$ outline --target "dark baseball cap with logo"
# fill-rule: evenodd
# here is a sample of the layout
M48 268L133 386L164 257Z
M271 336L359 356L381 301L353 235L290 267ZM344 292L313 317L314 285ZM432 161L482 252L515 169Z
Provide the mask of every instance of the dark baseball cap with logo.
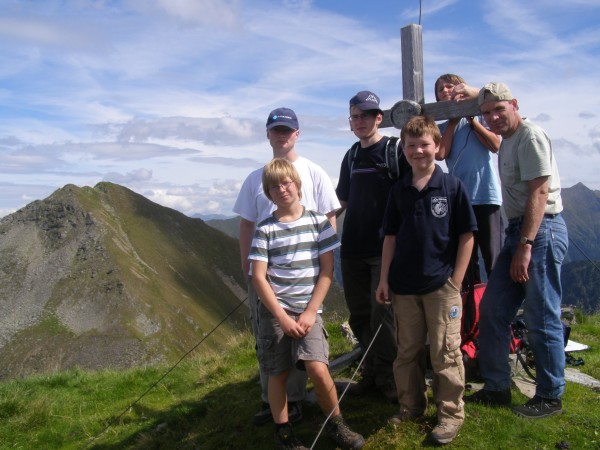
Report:
M359 91L355 96L351 98L349 103L350 107L355 106L364 111L371 110L375 110L382 111L380 107L380 100L377 95L370 91Z
M284 126L295 130L299 129L299 125L297 117L295 113L292 109L286 108L278 108L270 112L266 125L267 130L277 126Z

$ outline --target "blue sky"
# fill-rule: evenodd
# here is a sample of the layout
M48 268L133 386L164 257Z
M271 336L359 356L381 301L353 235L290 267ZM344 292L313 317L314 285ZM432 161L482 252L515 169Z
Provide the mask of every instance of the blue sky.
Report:
M125 186L158 203L188 214L229 214L244 177L271 157L264 127L268 111L281 106L292 107L299 116L301 133L296 150L324 167L336 185L342 156L354 140L347 123L347 100L359 90L368 89L378 93L385 109L402 99L400 28L419 21L419 0L365 2L361 0L2 0L0 7L0 218L66 185L92 186L101 181L111 181ZM600 189L600 3L596 0L551 1L491 0L424 0L422 10L425 92L426 103L434 101L433 84L438 75L449 72L459 74L476 87L491 81L506 81L519 101L521 113L544 127L552 139L564 188L582 182L591 189ZM398 129L383 129L383 134L398 135Z

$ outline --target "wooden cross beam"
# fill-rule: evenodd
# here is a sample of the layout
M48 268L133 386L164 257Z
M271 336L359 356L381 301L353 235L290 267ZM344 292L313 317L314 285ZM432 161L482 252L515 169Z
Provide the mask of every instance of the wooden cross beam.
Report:
M430 115L435 121L462 117L479 115L480 112L477 99L466 100L461 102L451 101L438 102L425 104L424 99L423 64L422 39L422 29L420 25L411 24L401 29L403 100L398 102L389 110L385 110L383 120L379 128L392 127L399 129L413 116L419 114Z

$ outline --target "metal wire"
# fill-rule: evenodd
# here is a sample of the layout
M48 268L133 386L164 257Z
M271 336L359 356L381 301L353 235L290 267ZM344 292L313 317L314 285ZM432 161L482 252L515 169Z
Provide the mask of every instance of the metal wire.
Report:
M358 364L356 369L352 375L350 380L340 395L336 404L332 410L328 415L323 423L312 444L309 450L313 450L327 423L331 418L331 417L334 412L340 405L342 400L345 395L351 384L354 380L358 372L370 350L381 329L384 321L387 314L391 314L392 308L393 307L389 307L386 312L382 317L382 319L373 337ZM335 382L332 387L332 389L335 388Z
M104 429L93 437L83 448L84 449L89 448L91 444L103 434L134 406L139 402L153 389L163 380L188 356L194 351L210 336L233 314L238 310L241 305L245 303L248 298L247 297L242 301L220 321L217 325L189 350L181 356L179 360L172 366L157 380L148 388L120 414L109 422Z

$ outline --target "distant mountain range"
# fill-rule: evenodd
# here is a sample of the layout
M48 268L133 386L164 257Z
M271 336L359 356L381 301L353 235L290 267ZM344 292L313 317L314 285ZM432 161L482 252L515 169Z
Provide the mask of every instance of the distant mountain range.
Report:
M563 269L562 277L563 285L563 304L572 304L586 312L594 312L600 310L600 191L593 191L580 183L563 190L564 217L567 224L569 235L569 251Z

